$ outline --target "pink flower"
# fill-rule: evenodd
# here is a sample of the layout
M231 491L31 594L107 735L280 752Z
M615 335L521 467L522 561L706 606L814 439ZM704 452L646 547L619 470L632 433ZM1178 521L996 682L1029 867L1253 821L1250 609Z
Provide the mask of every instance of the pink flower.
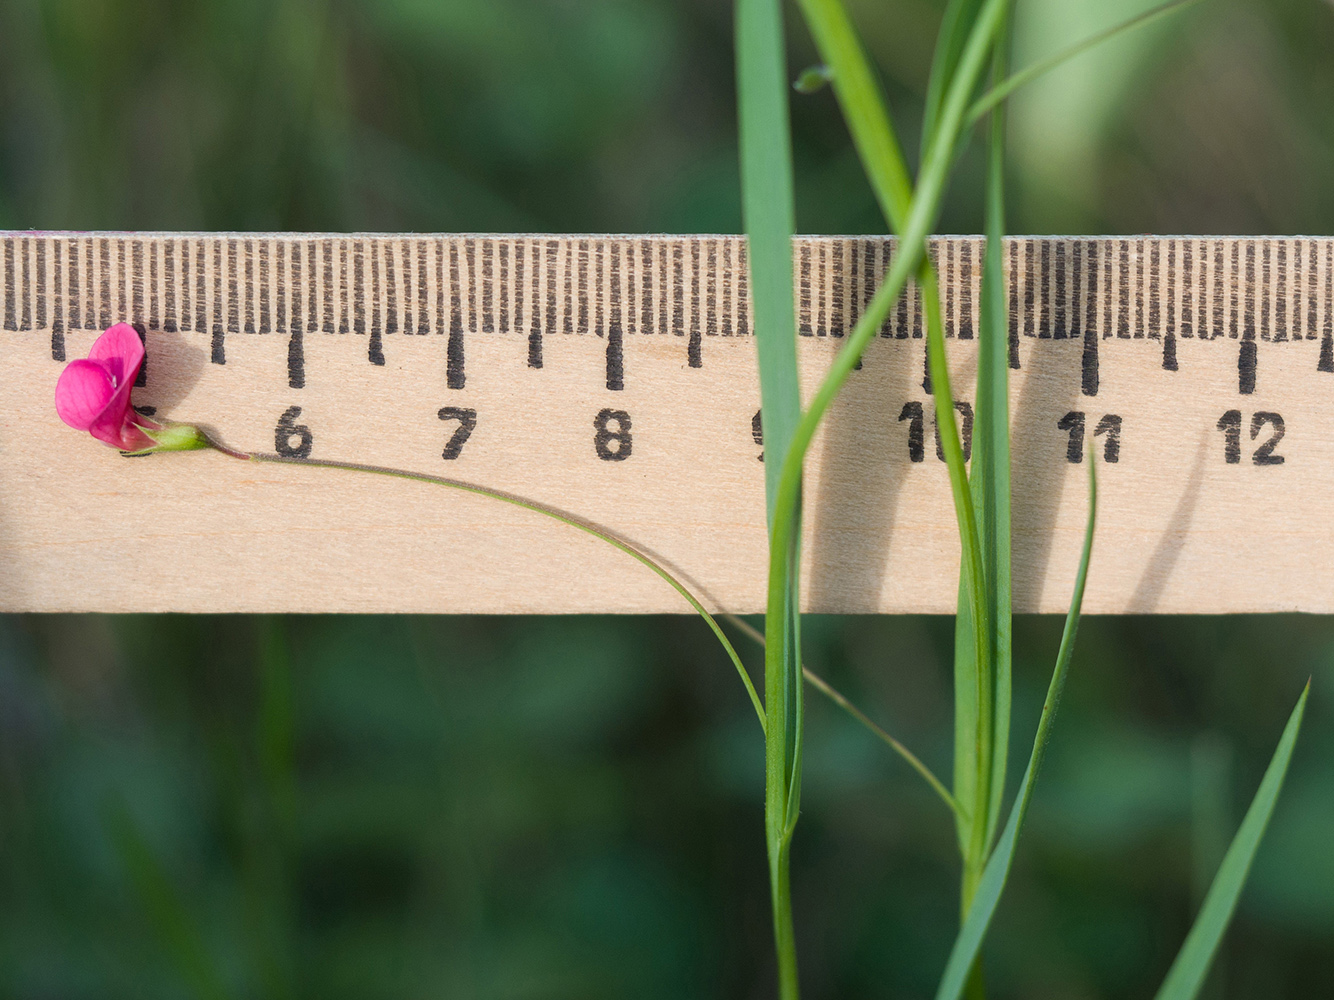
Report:
M66 424L78 430L85 430L99 440L125 451L137 451L154 447L155 442L144 430L160 430L159 425L140 416L131 407L131 391L145 355L144 346L134 328L126 323L118 323L107 330L93 343L88 360L75 360L64 369L57 382L55 400L57 413Z

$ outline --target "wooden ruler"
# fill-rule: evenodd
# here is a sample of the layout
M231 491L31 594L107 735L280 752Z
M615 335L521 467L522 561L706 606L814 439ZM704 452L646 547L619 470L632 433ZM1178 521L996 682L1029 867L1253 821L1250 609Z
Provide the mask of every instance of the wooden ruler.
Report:
M762 453L744 240L733 237L381 236L376 235L1 233L0 606L7 610L487 612L637 612L686 610L662 581L615 549L535 514L442 488L335 471L245 463L207 452L126 459L56 419L52 389L65 360L84 356L100 329L127 320L144 331L149 356L134 402L162 417L203 423L236 448L401 467L502 489L584 516L658 555L719 609L762 610L766 569ZM1103 497L1086 609L1092 612L1334 611L1334 339L1334 240L1146 238L1007 239L1014 485L1015 609L1064 611L1074 573L1087 504L1084 463L1097 450ZM911 287L882 326L812 449L807 466L804 602L812 611L952 612L959 551L925 376L921 301ZM880 238L801 238L794 245L803 389L812 392L884 274L895 244ZM935 240L957 403L965 435L971 423L982 240Z

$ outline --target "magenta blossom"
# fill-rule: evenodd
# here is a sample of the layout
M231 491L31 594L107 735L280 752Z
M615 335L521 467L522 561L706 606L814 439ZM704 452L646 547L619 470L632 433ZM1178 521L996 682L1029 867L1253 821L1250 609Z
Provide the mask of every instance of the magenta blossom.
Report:
M58 379L55 396L57 413L65 423L123 451L138 454L154 451L180 451L214 448L236 457L248 457L245 453L235 452L212 441L204 432L194 425L169 421L157 422L140 415L131 407L131 391L145 356L143 343L134 328L126 323L119 323L104 332L94 343L87 360L75 360L66 367Z
M126 323L119 323L106 330L93 344L88 359L72 361L60 375L56 386L55 401L57 413L65 423L121 450L136 451L154 447L154 441L144 431L159 429L159 425L142 417L131 407L131 389L145 357L144 346L134 328Z

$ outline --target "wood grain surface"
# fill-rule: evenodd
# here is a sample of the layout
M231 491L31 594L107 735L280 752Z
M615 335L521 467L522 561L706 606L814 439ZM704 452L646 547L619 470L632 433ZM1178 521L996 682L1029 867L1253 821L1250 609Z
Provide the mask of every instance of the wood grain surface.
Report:
M683 612L687 605L652 573L615 549L543 516L436 486L323 469L242 462L210 452L127 458L58 421L51 399L63 361L84 356L99 331L121 320L140 326L149 354L135 403L165 418L203 423L234 448L399 467L510 491L591 520L656 555L687 579L710 606L743 613L763 609L766 559L758 397L743 240L733 237L0 233L0 396L0 609L49 611ZM1016 611L1064 611L1086 513L1089 452L1100 460L1101 512L1085 608L1091 612L1334 611L1334 440L1331 239L1087 238L1008 239ZM920 301L910 288L873 342L812 448L807 465L803 598L810 611L952 613L957 592L958 548L944 464L937 458L931 398L926 390ZM811 393L884 274L894 241L880 238L800 238L794 246L803 389ZM941 275L957 407L969 424L982 240L943 237L931 249Z

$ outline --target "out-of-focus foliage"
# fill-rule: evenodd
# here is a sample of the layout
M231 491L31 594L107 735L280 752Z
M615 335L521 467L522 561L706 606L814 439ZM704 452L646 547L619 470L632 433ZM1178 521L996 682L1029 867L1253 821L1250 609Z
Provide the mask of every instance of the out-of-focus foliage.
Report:
M0 621L0 997L746 997L772 992L770 928L761 818L762 761L750 707L711 637L691 619L24 618ZM12 0L0 6L0 227L326 230L739 231L730 5L709 0L213 0ZM1307 674L1316 678L1302 742L1213 983L1215 998L1302 998L1334 994L1334 622L1318 618L1087 619L1046 771L988 953L992 993L1001 997L1144 997L1161 980ZM1334 210L1334 8L1314 0L1215 0L1071 66L1017 99L1011 165L1014 231L1331 232ZM913 774L842 716L812 698L794 891L807 996L919 997L932 991L956 928L952 820ZM951 764L949 620L813 618L805 629L809 659L944 774ZM814 232L882 231L829 90L793 97L800 230ZM927 0L861 0L853 6L904 125L918 116L940 6ZM1129 0L1020 0L1019 63L1134 11ZM1060 622L1024 619L1016 627L1015 748L1028 746ZM948 231L980 230L980 156L971 152L943 224ZM815 59L807 39L793 34L793 75Z

